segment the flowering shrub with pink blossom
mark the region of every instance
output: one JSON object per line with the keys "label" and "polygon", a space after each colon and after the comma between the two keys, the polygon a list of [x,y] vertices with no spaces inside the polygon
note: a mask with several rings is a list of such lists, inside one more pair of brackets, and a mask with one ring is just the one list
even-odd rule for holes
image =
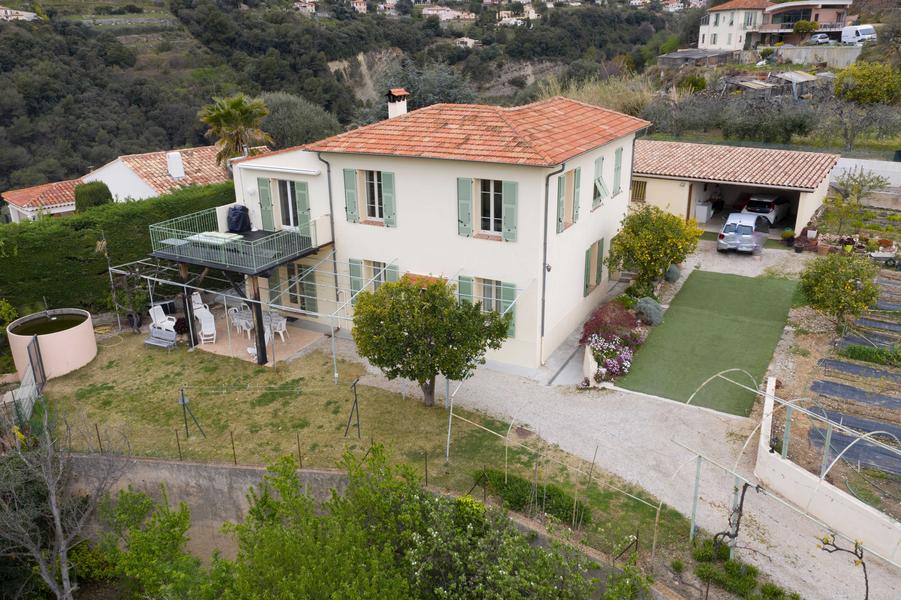
{"label": "flowering shrub with pink blossom", "polygon": [[595,334],[590,336],[588,343],[598,367],[594,376],[595,382],[608,381],[628,373],[631,367],[634,352],[633,347],[641,342],[636,336],[628,340],[616,335],[602,336]]}

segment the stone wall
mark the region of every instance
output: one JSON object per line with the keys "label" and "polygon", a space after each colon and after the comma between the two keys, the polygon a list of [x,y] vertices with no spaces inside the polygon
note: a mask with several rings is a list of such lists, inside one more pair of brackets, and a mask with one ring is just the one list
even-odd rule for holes
{"label": "stone wall", "polygon": [[[258,485],[266,471],[261,467],[198,463],[149,459],[137,459],[92,455],[75,455],[72,460],[77,482],[85,486],[89,485],[91,480],[106,469],[105,461],[118,461],[122,463],[123,472],[113,489],[113,493],[130,486],[160,500],[164,484],[171,507],[183,501],[191,511],[190,539],[188,549],[198,557],[208,558],[217,547],[227,556],[231,556],[235,549],[231,539],[220,531],[224,522],[242,520],[248,508],[246,496],[251,486]],[[346,474],[340,471],[304,469],[297,471],[304,491],[320,502],[329,499],[333,489],[342,494],[347,484]]]}

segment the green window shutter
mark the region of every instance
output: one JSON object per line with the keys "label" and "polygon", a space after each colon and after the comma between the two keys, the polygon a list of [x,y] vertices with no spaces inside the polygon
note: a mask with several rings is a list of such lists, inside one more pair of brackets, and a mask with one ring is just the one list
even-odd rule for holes
{"label": "green window shutter", "polygon": [[584,285],[583,286],[583,296],[588,296],[590,290],[591,266],[591,262],[592,246],[589,246],[585,253]]}
{"label": "green window shutter", "polygon": [[600,205],[603,199],[607,196],[608,192],[606,185],[603,180],[603,173],[604,157],[602,156],[595,159],[594,166],[594,183],[592,208],[595,208]]}
{"label": "green window shutter", "polygon": [[564,230],[565,195],[565,176],[560,174],[557,178],[557,232],[559,233]]}
{"label": "green window shutter", "polygon": [[393,173],[381,172],[383,208],[384,223],[386,227],[396,227],[396,206],[395,183],[395,177]]}
{"label": "green window shutter", "polygon": [[604,240],[602,237],[597,243],[597,258],[595,283],[600,284],[603,278],[603,269],[604,247]]}
{"label": "green window shutter", "polygon": [[457,185],[458,224],[458,235],[471,238],[473,229],[472,224],[472,202],[473,180],[469,178],[457,178]]}
{"label": "green window shutter", "polygon": [[459,301],[471,304],[473,303],[473,278],[466,276],[458,276],[458,293]]}
{"label": "green window shutter", "polygon": [[306,182],[296,182],[292,182],[294,191],[296,215],[299,231],[302,236],[311,237],[311,216],[308,186]]}
{"label": "green window shutter", "polygon": [[516,298],[516,288],[514,284],[501,282],[501,305],[502,311],[511,316],[507,334],[509,338],[515,336],[515,309],[514,302]]}
{"label": "green window shutter", "polygon": [[517,238],[517,206],[518,186],[517,182],[503,181],[502,186],[502,232],[504,241],[511,242],[515,242]]}
{"label": "green window shutter", "polygon": [[300,280],[300,292],[303,296],[304,303],[307,311],[312,312],[318,312],[317,300],[316,296],[315,273],[314,268],[307,268],[302,274]]}
{"label": "green window shutter", "polygon": [[390,264],[386,266],[386,281],[391,282],[395,282],[399,280],[399,270],[397,266],[398,265]]}
{"label": "green window shutter", "polygon": [[[361,290],[363,286],[363,269],[362,260],[356,259],[349,259],[349,271],[350,285],[352,296]],[[357,300],[353,297],[352,304]]]}
{"label": "green window shutter", "polygon": [[271,272],[267,280],[269,299],[269,304],[281,304],[280,298],[281,294],[281,290],[279,289],[280,283],[279,267],[275,267]]}
{"label": "green window shutter", "polygon": [[350,169],[343,169],[346,213],[348,222],[356,223],[359,222],[359,210],[357,198],[357,177],[356,170]]}
{"label": "green window shutter", "polygon": [[613,190],[613,194],[618,194],[621,190],[621,179],[623,148],[618,148],[615,153],[615,160]]}
{"label": "green window shutter", "polygon": [[262,228],[265,230],[274,231],[274,221],[270,183],[269,179],[265,178],[257,178],[259,194]]}
{"label": "green window shutter", "polygon": [[579,214],[580,194],[580,177],[581,167],[575,169],[574,173],[573,210],[572,223],[577,222]]}

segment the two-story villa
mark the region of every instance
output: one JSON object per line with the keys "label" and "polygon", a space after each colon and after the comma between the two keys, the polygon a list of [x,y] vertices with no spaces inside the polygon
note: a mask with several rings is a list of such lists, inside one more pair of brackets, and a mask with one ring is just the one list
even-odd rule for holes
{"label": "two-story villa", "polygon": [[304,146],[236,160],[233,164],[237,201],[247,207],[255,231],[298,233],[310,250],[284,252],[282,261],[243,272],[259,281],[249,286],[274,308],[289,310],[311,326],[349,328],[355,294],[405,274],[446,278],[456,284],[461,301],[481,302],[484,308],[514,315],[507,342],[488,359],[525,369],[538,368],[604,297],[609,276],[602,260],[627,211],[634,136],[650,124],[640,119],[560,97],[519,107],[441,104],[406,113],[406,91],[393,89],[389,97],[389,119]]}
{"label": "two-story villa", "polygon": [[731,1],[709,8],[699,28],[698,48],[705,49],[734,51],[753,48],[760,44],[773,44],[780,41],[795,44],[801,44],[808,34],[794,34],[794,25],[799,21],[809,21],[817,24],[817,32],[834,33],[837,40],[841,30],[846,24],[851,0],[805,0],[774,3],[767,0],[729,0]]}

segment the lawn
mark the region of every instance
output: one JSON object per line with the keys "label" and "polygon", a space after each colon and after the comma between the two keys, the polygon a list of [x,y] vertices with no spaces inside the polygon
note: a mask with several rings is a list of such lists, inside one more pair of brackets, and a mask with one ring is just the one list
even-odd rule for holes
{"label": "lawn", "polygon": [[[418,397],[410,398],[375,387],[358,385],[361,431],[360,440],[352,426],[346,439],[344,433],[353,400],[350,383],[365,371],[360,364],[343,361],[339,364],[340,384],[333,384],[331,355],[318,351],[272,369],[236,359],[181,348],[168,352],[143,346],[143,336],[124,334],[101,342],[98,356],[89,366],[48,383],[45,394],[71,429],[72,445],[77,449],[97,449],[97,430],[107,451],[124,452],[128,446],[134,455],[178,459],[180,446],[184,460],[265,464],[284,454],[296,456],[299,445],[305,467],[333,467],[346,450],[362,456],[373,442],[384,445],[392,461],[409,464],[423,476],[428,456],[428,484],[457,493],[470,492],[476,474],[482,467],[505,468],[504,440],[459,419],[454,422],[450,463],[444,461],[448,413],[442,406],[426,408]],[[536,451],[540,449],[539,482],[554,482],[588,502],[595,520],[579,539],[609,554],[621,547],[623,538],[639,530],[641,539],[651,541],[656,510],[597,483],[609,483],[656,504],[656,499],[622,480],[594,469],[592,485],[584,485],[590,463],[548,445],[526,429],[513,430],[508,458],[511,472],[533,480]],[[688,528],[687,520],[671,508],[663,508],[660,521],[659,544],[671,552],[684,553]],[[188,403],[207,437],[203,438],[188,416],[190,437],[186,439],[178,391],[184,384]],[[509,424],[457,408],[454,412],[495,432],[506,433]],[[478,488],[471,492],[480,499],[483,491]]]}
{"label": "lawn", "polygon": [[[654,329],[646,342],[637,352],[631,372],[618,382],[622,387],[685,402],[706,379],[723,370],[734,368],[744,369],[761,383],[783,330],[797,285],[795,280],[765,277],[752,278],[694,270],[688,278],[666,312],[663,323]],[[732,414],[748,416],[756,395],[718,378],[708,384],[695,397],[692,403]],[[753,387],[749,377],[734,371],[726,377]]]}

